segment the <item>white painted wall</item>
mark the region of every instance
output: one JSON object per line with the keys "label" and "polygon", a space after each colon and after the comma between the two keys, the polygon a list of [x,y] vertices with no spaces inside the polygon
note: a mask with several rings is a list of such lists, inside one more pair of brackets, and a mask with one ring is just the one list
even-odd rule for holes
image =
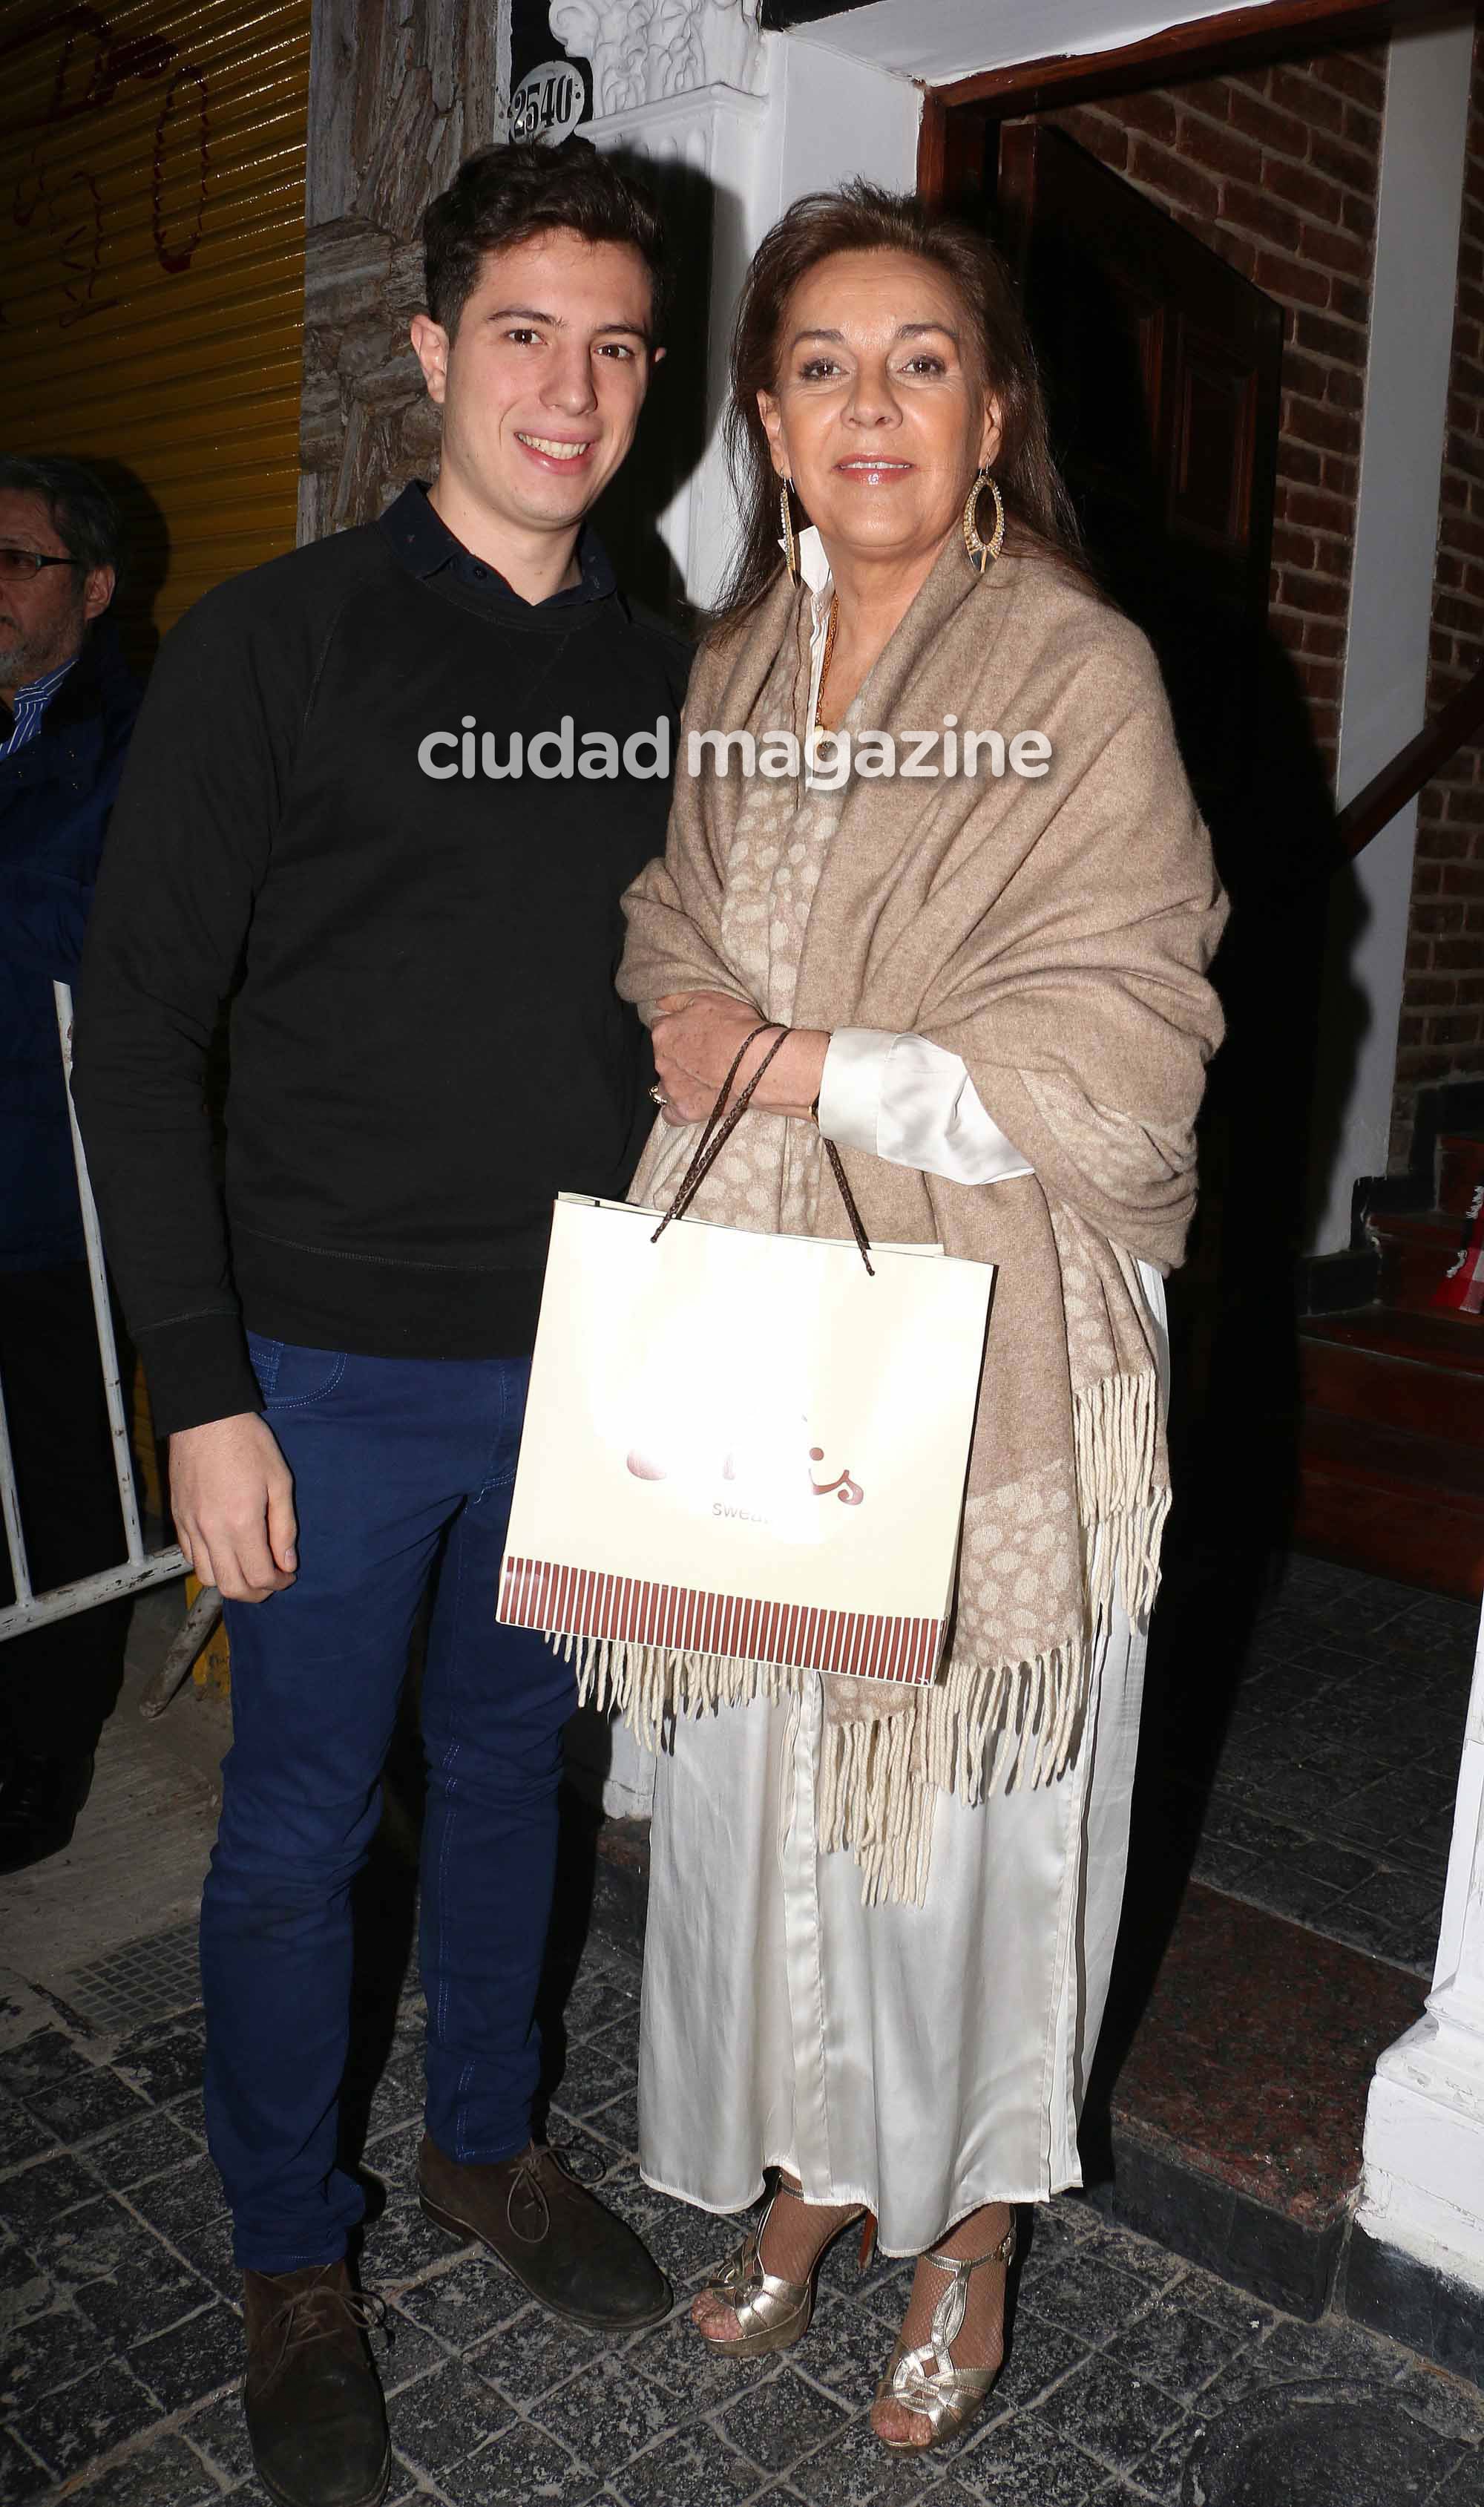
{"label": "white painted wall", "polygon": [[712,278],[711,391],[714,416],[712,439],[703,470],[699,532],[687,573],[690,598],[704,603],[713,598],[727,574],[736,538],[737,515],[719,441],[732,316],[747,264],[769,228],[791,201],[807,192],[829,189],[859,173],[898,191],[914,191],[923,96],[913,82],[785,35],[766,38],[764,113],[735,166],[736,197],[722,208]]}
{"label": "white painted wall", "polygon": [[777,153],[765,176],[766,200],[760,198],[758,239],[784,206],[805,193],[831,188],[853,175],[862,175],[895,190],[915,191],[917,152],[922,114],[923,93],[908,76],[891,73],[813,41],[805,34],[769,39],[769,83]]}
{"label": "white painted wall", "polygon": [[[1359,489],[1337,781],[1340,804],[1352,798],[1423,725],[1443,442],[1463,194],[1473,27],[1471,12],[1464,21],[1440,30],[1397,35],[1391,50],[1381,172]],[[1372,842],[1348,876],[1360,901],[1364,926],[1327,980],[1324,1008],[1331,1024],[1354,1016],[1345,992],[1363,998],[1365,1022],[1337,1136],[1315,1144],[1327,1169],[1318,1177],[1316,1252],[1333,1252],[1349,1244],[1352,1188],[1357,1177],[1386,1172],[1411,885],[1416,805]],[[1357,896],[1336,893],[1335,923],[1350,923]]]}
{"label": "white painted wall", "polygon": [[1205,0],[1198,7],[1162,5],[1156,0],[869,0],[867,5],[801,29],[796,37],[929,84],[1051,56],[1095,53],[1137,42],[1174,26],[1223,15],[1266,0]]}
{"label": "white painted wall", "polygon": [[583,127],[596,145],[647,156],[659,163],[677,157],[706,175],[714,193],[708,353],[708,437],[700,464],[657,521],[691,600],[704,606],[715,598],[729,570],[738,523],[721,440],[733,312],[751,254],[783,208],[804,192],[830,188],[857,172],[901,191],[914,189],[923,92],[912,82],[782,36],[763,39],[763,92],[744,92],[717,81],[604,116]]}

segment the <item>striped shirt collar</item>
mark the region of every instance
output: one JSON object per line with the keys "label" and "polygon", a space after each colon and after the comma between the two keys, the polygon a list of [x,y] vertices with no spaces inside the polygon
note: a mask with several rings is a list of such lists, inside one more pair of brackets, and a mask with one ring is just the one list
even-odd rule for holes
{"label": "striped shirt collar", "polygon": [[26,744],[40,729],[46,708],[75,665],[77,657],[73,656],[50,674],[19,687],[15,698],[13,724],[8,736],[0,741],[0,757],[7,756]]}

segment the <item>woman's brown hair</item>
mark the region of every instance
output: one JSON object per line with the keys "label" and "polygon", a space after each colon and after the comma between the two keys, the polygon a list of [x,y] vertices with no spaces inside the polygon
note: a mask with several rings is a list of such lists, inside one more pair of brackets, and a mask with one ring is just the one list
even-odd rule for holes
{"label": "woman's brown hair", "polygon": [[768,591],[779,572],[779,487],[758,407],[758,393],[778,384],[779,336],[790,296],[801,279],[820,262],[844,252],[896,251],[925,262],[946,275],[964,308],[986,384],[1001,404],[1002,443],[994,467],[1015,539],[1083,567],[1077,520],[1050,449],[1045,407],[1033,349],[1007,263],[995,245],[958,219],[936,212],[912,195],[894,195],[861,179],[834,191],[804,196],[791,204],[760,244],[743,284],[733,337],[730,405],[725,424],[727,450],[744,527],[739,554],[712,623],[720,629],[740,620]]}

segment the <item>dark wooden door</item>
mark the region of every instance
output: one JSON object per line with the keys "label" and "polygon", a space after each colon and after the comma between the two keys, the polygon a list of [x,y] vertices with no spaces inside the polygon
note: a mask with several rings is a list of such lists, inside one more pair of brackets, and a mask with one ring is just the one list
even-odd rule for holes
{"label": "dark wooden door", "polygon": [[[1234,908],[1214,973],[1227,1017],[1227,1041],[1213,1068],[1201,1126],[1201,1204],[1189,1262],[1173,1285],[1179,1514],[1166,1557],[1172,1568],[1196,1545],[1255,1556],[1284,1538],[1294,1472],[1297,1378],[1291,1270],[1303,1197],[1332,802],[1292,665],[1267,623],[1284,332],[1283,309],[1192,235],[1054,127],[1028,122],[1001,132],[997,167],[982,172],[981,211],[1015,266],[1045,378],[1053,437],[1100,579],[1149,636],[1163,668],[1181,747]],[[1240,1621],[1235,1595],[1216,1614]]]}
{"label": "dark wooden door", "polygon": [[1016,272],[1047,383],[1053,437],[1098,570],[1118,602],[1145,628],[1161,659],[1189,770],[1224,853],[1225,819],[1250,783],[1268,589],[1281,398],[1283,310],[1217,255],[1056,128],[1031,122],[1001,134],[994,216]]}
{"label": "dark wooden door", "polygon": [[1052,432],[1096,569],[1113,598],[1146,630],[1162,664],[1178,736],[1234,909],[1214,969],[1228,1035],[1213,1067],[1200,1126],[1200,1204],[1188,1262],[1169,1283],[1173,1368],[1171,1456],[1176,1504],[1164,1548],[1164,1589],[1154,1624],[1124,1922],[1084,2130],[1092,2171],[1100,2168],[1098,2125],[1175,1918],[1198,1806],[1209,1789],[1272,1554],[1285,1544],[1296,1480],[1298,1385],[1292,1266],[1305,1163],[1323,901],[1322,864],[1333,813],[1300,688],[1267,619],[1284,322],[1282,309],[1163,212],[1055,129],[1029,124],[1002,132],[997,186],[986,184],[981,205],[1015,266],[1047,384]]}

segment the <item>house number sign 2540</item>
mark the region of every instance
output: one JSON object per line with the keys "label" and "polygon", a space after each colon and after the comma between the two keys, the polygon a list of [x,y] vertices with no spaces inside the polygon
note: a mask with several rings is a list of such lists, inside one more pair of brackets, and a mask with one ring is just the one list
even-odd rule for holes
{"label": "house number sign 2540", "polygon": [[567,61],[550,61],[537,66],[523,79],[512,100],[511,136],[514,141],[541,140],[555,144],[576,129],[585,112],[585,83],[580,68]]}

